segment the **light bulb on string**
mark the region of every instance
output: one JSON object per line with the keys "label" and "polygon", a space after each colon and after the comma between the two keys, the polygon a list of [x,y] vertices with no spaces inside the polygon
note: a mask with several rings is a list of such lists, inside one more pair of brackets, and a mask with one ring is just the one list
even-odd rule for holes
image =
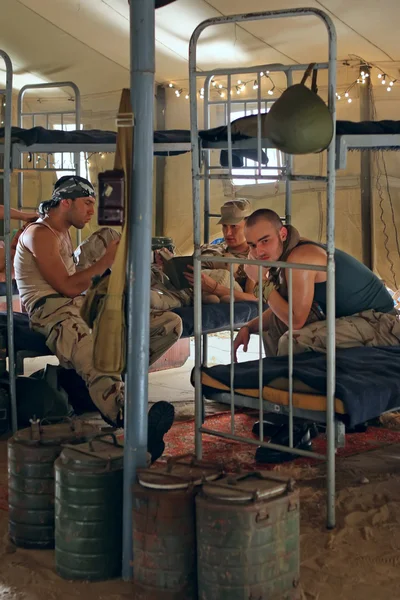
{"label": "light bulb on string", "polygon": [[173,83],[169,83],[169,87],[172,88],[174,87],[174,84]]}
{"label": "light bulb on string", "polygon": [[186,100],[189,100],[189,94],[186,94],[185,97]]}
{"label": "light bulb on string", "polygon": [[219,93],[220,97],[223,98],[225,97],[225,93],[222,91],[220,92]]}
{"label": "light bulb on string", "polygon": [[352,99],[350,98],[348,98],[348,103],[351,103],[352,101]]}
{"label": "light bulb on string", "polygon": [[236,92],[239,96],[241,94],[241,90],[240,87],[237,86],[236,88]]}
{"label": "light bulb on string", "polygon": [[242,84],[241,86],[241,90],[244,91],[245,91],[246,87],[246,84]]}
{"label": "light bulb on string", "polygon": [[390,81],[389,85],[392,87],[394,85],[394,81]]}
{"label": "light bulb on string", "polygon": [[267,93],[269,94],[267,95],[273,95],[274,91],[274,88],[269,89]]}
{"label": "light bulb on string", "polygon": [[223,88],[223,84],[219,84],[218,86],[220,90],[221,89]]}
{"label": "light bulb on string", "polygon": [[243,82],[239,79],[238,81],[237,81],[238,86],[239,85]]}
{"label": "light bulb on string", "polygon": [[263,77],[264,76],[264,72],[260,72],[260,77]]}
{"label": "light bulb on string", "polygon": [[216,87],[217,83],[216,81],[212,81],[212,86],[215,87]]}
{"label": "light bulb on string", "polygon": [[258,85],[257,80],[255,80],[253,85],[253,89],[255,90],[258,89],[259,86]]}
{"label": "light bulb on string", "polygon": [[382,78],[382,74],[380,72],[378,75],[379,80],[380,79]]}
{"label": "light bulb on string", "polygon": [[345,97],[348,98],[349,97],[349,93],[347,92],[345,92]]}

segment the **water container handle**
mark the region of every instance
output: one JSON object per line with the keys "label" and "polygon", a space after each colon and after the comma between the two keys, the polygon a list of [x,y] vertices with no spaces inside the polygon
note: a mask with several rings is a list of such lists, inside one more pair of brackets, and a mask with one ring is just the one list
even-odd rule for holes
{"label": "water container handle", "polygon": [[40,420],[36,418],[35,414],[29,421],[31,425],[31,439],[38,441],[41,439],[41,426],[47,422],[50,424],[52,421],[57,423],[65,421],[68,422],[72,422],[71,418],[65,416],[55,417],[57,416],[51,417],[47,417]]}
{"label": "water container handle", "polygon": [[93,450],[93,442],[94,440],[98,440],[107,437],[111,437],[113,441],[113,445],[116,447],[120,447],[123,448],[124,446],[118,442],[117,438],[115,434],[116,433],[108,433],[97,435],[89,440],[89,448],[92,452]]}

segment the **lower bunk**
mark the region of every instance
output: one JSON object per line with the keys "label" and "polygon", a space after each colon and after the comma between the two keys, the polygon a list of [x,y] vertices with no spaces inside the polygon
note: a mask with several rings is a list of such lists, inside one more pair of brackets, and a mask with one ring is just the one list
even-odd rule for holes
{"label": "lower bunk", "polygon": [[[334,405],[336,437],[335,443],[336,447],[344,445],[344,427],[352,428],[377,418],[386,412],[400,410],[400,347],[365,347],[336,349],[336,388]],[[293,418],[317,423],[326,424],[326,378],[327,372],[326,355],[314,352],[301,353],[293,357]],[[201,376],[203,398],[230,405],[233,400],[235,406],[259,409],[259,360],[234,364],[233,390],[230,385],[231,377],[231,364],[209,367],[202,367]],[[262,397],[264,414],[272,413],[284,415],[289,415],[288,368],[288,358],[284,357],[264,358],[262,362]],[[194,370],[191,377],[194,385]]]}
{"label": "lower bunk", "polygon": [[[15,312],[13,316],[14,328],[14,340],[16,356],[17,374],[23,374],[23,359],[39,356],[47,356],[51,354],[42,335],[30,329],[28,314]],[[228,330],[230,326],[230,306],[226,304],[219,304],[215,305],[203,305],[202,310],[202,325],[204,333],[211,333]],[[236,302],[234,309],[234,325],[237,329],[258,315],[258,306],[256,302]],[[189,338],[194,335],[194,307],[182,307],[174,310],[182,319],[183,325],[183,331],[182,338]],[[0,360],[4,362],[7,357],[7,312],[0,312]],[[185,363],[177,364],[175,362],[173,366],[180,366]]]}

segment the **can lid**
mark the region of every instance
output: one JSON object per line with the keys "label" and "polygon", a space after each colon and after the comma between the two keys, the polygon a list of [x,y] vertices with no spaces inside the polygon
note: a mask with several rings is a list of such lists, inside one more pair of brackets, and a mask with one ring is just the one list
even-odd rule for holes
{"label": "can lid", "polygon": [[123,468],[123,462],[124,446],[117,439],[114,433],[108,433],[99,435],[84,443],[75,445],[68,444],[64,445],[60,457],[60,462],[66,466],[76,467],[77,469],[89,467],[91,470],[102,471],[119,470]]}
{"label": "can lid", "polygon": [[213,483],[208,483],[203,486],[202,491],[206,496],[214,499],[231,503],[245,503],[271,499],[293,490],[294,482],[292,479],[281,477],[256,471],[246,473],[229,475]]}
{"label": "can lid", "polygon": [[12,438],[15,442],[27,445],[60,445],[64,443],[79,441],[98,435],[100,431],[99,427],[79,419],[71,419],[67,417],[53,417],[40,420],[31,420],[31,426],[16,432]]}
{"label": "can lid", "polygon": [[138,482],[144,487],[155,489],[170,490],[178,490],[187,489],[192,486],[196,486],[206,481],[213,481],[219,478],[223,473],[223,468],[221,465],[209,463],[196,459],[194,455],[188,454],[169,459],[166,464],[149,469],[137,469]]}

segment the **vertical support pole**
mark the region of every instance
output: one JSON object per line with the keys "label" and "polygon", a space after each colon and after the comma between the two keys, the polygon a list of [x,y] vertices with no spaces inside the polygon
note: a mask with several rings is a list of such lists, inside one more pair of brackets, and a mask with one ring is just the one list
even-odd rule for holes
{"label": "vertical support pole", "polygon": [[[210,207],[211,185],[211,180],[209,179],[210,169],[210,151],[206,150],[203,154],[204,173],[205,177],[203,181],[204,197],[204,244],[208,244],[210,240]],[[203,125],[206,130],[210,128],[210,111],[209,107],[210,91],[210,84],[212,77],[208,76],[205,81],[204,86],[204,102]],[[202,339],[202,365],[207,367],[208,359],[208,338],[207,334],[203,334]]]}
{"label": "vertical support pole", "polygon": [[[362,245],[362,258],[365,265],[372,270],[374,266],[373,253],[374,228],[373,225],[373,206],[372,193],[371,170],[371,152],[365,149],[360,155],[361,187],[361,223]],[[360,100],[360,121],[371,121],[372,115],[370,95],[371,89],[370,77],[366,77],[363,84],[359,86]],[[368,67],[363,67],[362,71],[369,73]]]}
{"label": "vertical support pole", "polygon": [[189,45],[189,78],[191,146],[193,210],[194,248],[194,321],[195,355],[194,377],[195,389],[195,451],[198,459],[202,459],[202,436],[200,429],[203,423],[203,400],[201,378],[201,345],[202,323],[201,284],[201,263],[199,259],[201,255],[201,227],[200,204],[200,178],[201,174],[199,133],[198,129],[197,98],[197,78],[196,41],[193,34]]}
{"label": "vertical support pole", "polygon": [[[155,236],[164,236],[164,200],[165,176],[166,158],[163,156],[157,156],[155,161],[156,171],[156,186],[155,209]],[[162,86],[157,86],[156,99],[156,130],[166,130],[166,125],[165,113],[166,109],[166,89]]]}
{"label": "vertical support pole", "polygon": [[15,382],[16,376],[14,334],[13,307],[12,276],[11,239],[11,221],[10,217],[11,201],[10,187],[11,183],[11,143],[12,109],[13,71],[11,60],[8,55],[0,50],[0,57],[4,60],[6,68],[6,93],[5,98],[4,135],[4,161],[3,184],[4,216],[4,235],[6,278],[7,327],[7,339],[9,363],[9,380],[11,407],[11,422],[13,434],[17,431],[18,426],[17,421],[16,391]]}
{"label": "vertical support pole", "polygon": [[335,184],[336,177],[335,166],[336,114],[336,62],[337,46],[336,31],[330,18],[326,14],[324,19],[328,30],[329,40],[328,96],[328,106],[332,116],[333,124],[333,136],[328,149],[327,164],[327,290],[327,399],[326,425],[327,445],[327,526],[330,530],[335,527],[335,407],[334,403],[336,383],[336,349],[335,326],[336,307],[335,298]]}
{"label": "vertical support pole", "polygon": [[149,323],[152,211],[154,83],[155,61],[155,0],[130,0],[131,78],[131,100],[135,123],[132,174],[131,199],[128,228],[127,317],[127,370],[125,394],[125,432],[123,510],[123,560],[122,571],[123,579],[127,581],[133,577],[133,543],[132,486],[136,477],[136,468],[145,466],[147,449],[148,376],[149,356]]}
{"label": "vertical support pole", "polygon": [[[285,224],[290,226],[291,222],[292,202],[292,183],[290,178],[292,174],[293,168],[293,155],[286,154],[285,157],[286,174],[285,189]],[[293,72],[289,69],[286,74],[287,87],[293,86]]]}
{"label": "vertical support pole", "polygon": [[[76,130],[80,130],[81,126],[81,105],[80,90],[75,87],[74,89],[75,93],[75,122]],[[77,151],[74,155],[75,172],[77,176],[82,176],[80,165],[81,153]],[[78,247],[81,243],[82,239],[82,233],[80,229],[76,229],[76,243]]]}

